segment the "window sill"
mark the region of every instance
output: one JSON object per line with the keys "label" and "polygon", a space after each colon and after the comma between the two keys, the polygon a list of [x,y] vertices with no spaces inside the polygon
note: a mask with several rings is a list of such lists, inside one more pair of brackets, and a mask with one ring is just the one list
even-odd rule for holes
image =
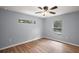
{"label": "window sill", "polygon": [[61,35],[62,35],[62,32],[55,32],[56,34]]}

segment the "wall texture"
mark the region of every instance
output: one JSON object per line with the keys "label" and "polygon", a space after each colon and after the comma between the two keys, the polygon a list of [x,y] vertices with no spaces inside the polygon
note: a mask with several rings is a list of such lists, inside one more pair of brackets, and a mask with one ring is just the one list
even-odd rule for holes
{"label": "wall texture", "polygon": [[[7,47],[7,46],[15,44],[29,40],[39,37],[43,36],[42,35],[42,20],[39,18],[29,15],[19,13],[10,11],[5,11],[7,10],[0,9],[0,48]],[[23,23],[25,24],[21,23],[18,23],[18,19],[32,20],[35,20],[36,22],[36,24],[31,24]]]}
{"label": "wall texture", "polygon": [[[74,44],[78,44],[79,46],[79,12],[72,12],[74,13],[70,13],[61,15],[48,18],[44,19],[45,23],[44,29],[45,29],[43,33],[45,34],[42,36],[49,38],[61,41],[68,42]],[[63,28],[62,32],[62,35],[59,35],[54,32],[52,28],[53,26],[54,20],[58,20],[59,19],[63,21],[63,25],[62,23],[63,27],[62,30]]]}

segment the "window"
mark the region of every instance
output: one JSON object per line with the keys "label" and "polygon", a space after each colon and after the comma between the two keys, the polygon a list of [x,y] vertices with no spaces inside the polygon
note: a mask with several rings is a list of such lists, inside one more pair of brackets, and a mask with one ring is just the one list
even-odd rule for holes
{"label": "window", "polygon": [[54,23],[53,27],[54,25],[53,31],[54,29],[54,33],[55,31],[57,34],[61,34],[62,32],[62,20],[55,20]]}

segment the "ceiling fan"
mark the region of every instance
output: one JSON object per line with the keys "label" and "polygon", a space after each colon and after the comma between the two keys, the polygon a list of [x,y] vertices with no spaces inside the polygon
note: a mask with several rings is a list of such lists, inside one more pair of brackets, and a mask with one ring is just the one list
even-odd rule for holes
{"label": "ceiling fan", "polygon": [[50,8],[47,6],[43,6],[45,7],[37,7],[42,11],[36,12],[34,13],[37,14],[42,13],[44,17],[45,15],[46,17],[46,13],[55,14],[57,14],[51,10],[53,10],[59,8],[56,6]]}

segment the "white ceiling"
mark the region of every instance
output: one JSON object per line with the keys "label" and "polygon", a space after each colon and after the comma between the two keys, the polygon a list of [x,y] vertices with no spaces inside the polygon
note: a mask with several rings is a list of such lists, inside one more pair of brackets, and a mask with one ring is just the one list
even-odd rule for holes
{"label": "white ceiling", "polygon": [[[51,14],[46,14],[48,15],[44,16],[41,14],[36,14],[34,13],[40,11],[40,9],[38,9],[38,6],[0,6],[0,8],[2,8],[6,10],[9,10],[22,13],[28,14],[41,17],[47,17],[59,15],[72,12],[79,11],[79,6],[58,6],[58,9],[52,10],[57,13],[55,15]],[[50,9],[52,6],[49,6]],[[42,7],[43,7],[43,6],[42,5]]]}

